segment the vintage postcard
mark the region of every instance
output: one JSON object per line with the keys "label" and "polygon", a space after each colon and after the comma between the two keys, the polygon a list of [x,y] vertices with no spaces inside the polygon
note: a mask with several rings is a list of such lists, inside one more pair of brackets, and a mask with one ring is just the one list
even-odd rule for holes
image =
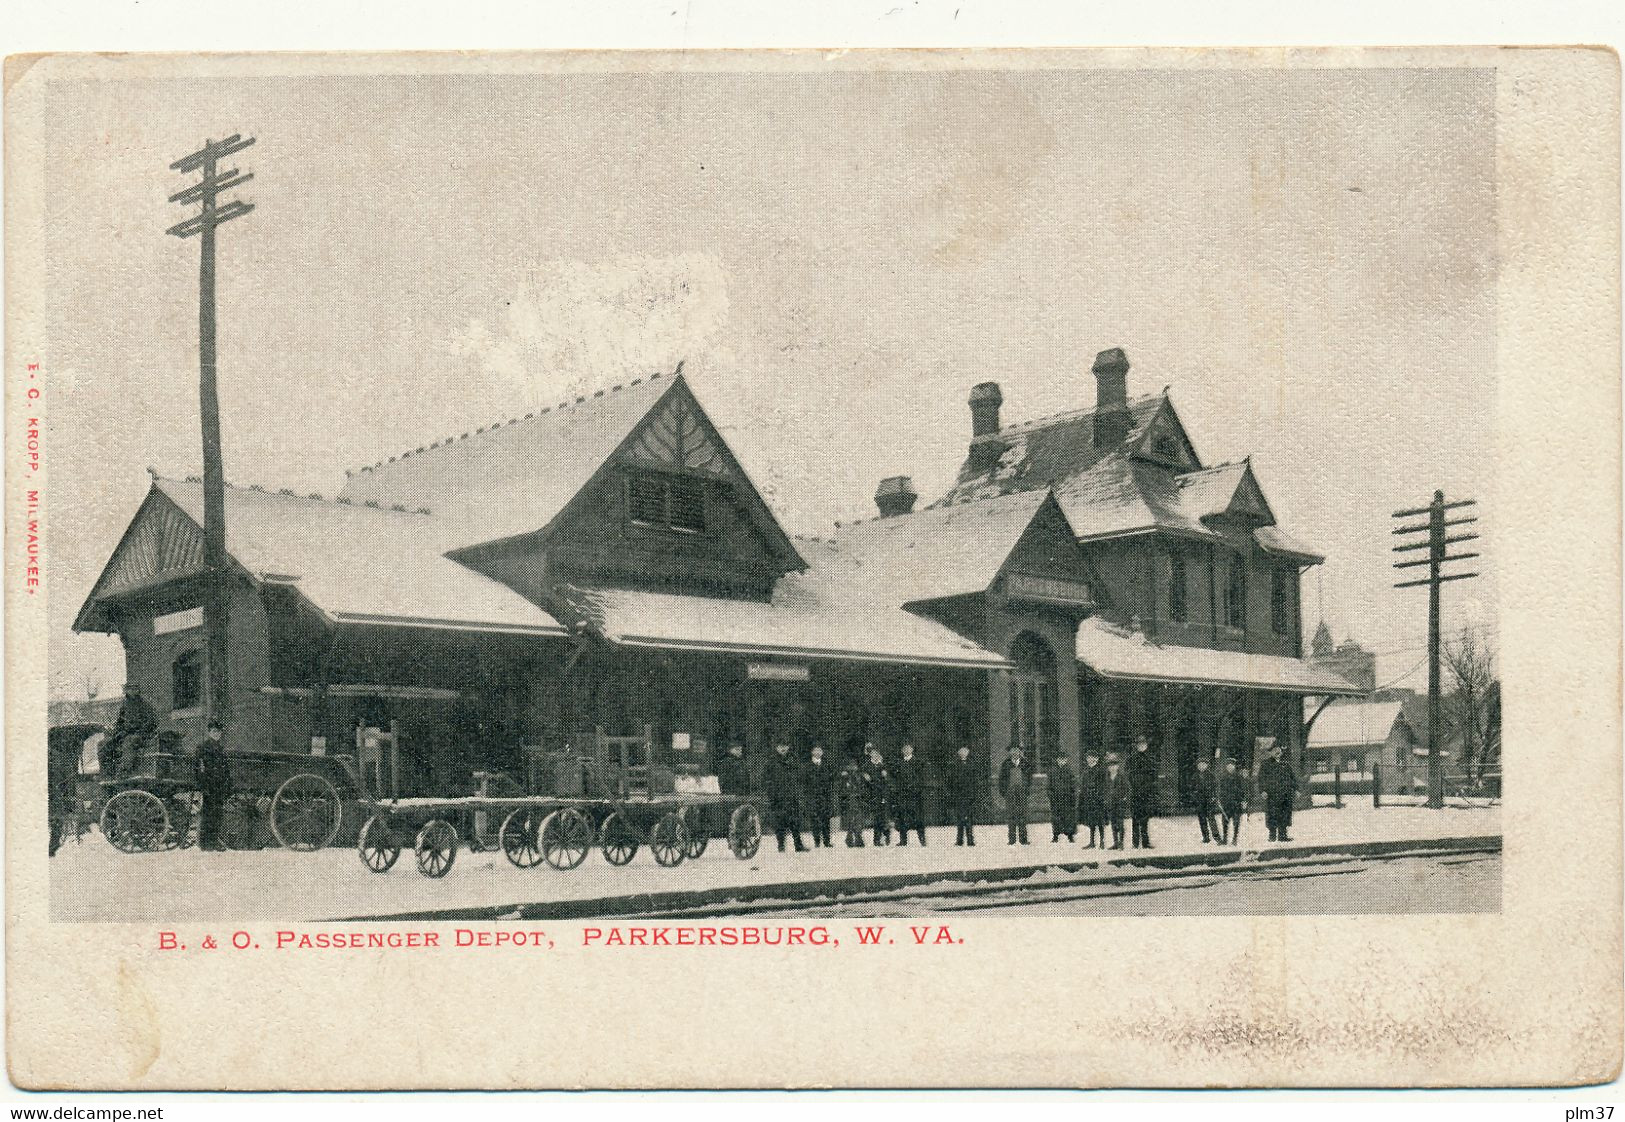
{"label": "vintage postcard", "polygon": [[99,1089],[1576,1084],[1613,1078],[1621,1061],[1619,63],[1607,50],[1461,49],[14,57],[6,63],[6,1006],[10,1077],[21,1087]]}

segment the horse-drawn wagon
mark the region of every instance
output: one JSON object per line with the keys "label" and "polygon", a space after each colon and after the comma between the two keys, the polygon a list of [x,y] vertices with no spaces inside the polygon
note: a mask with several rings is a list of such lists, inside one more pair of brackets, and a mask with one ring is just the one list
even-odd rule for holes
{"label": "horse-drawn wagon", "polygon": [[[223,840],[229,848],[246,849],[272,843],[297,851],[311,851],[332,844],[343,826],[345,806],[362,798],[354,760],[345,755],[322,756],[264,751],[234,751],[226,754],[231,792],[222,815]],[[100,800],[99,822],[104,838],[117,848],[130,853],[189,847],[196,839],[198,792],[195,757],[171,751],[156,750],[139,754],[133,773],[90,780]]]}

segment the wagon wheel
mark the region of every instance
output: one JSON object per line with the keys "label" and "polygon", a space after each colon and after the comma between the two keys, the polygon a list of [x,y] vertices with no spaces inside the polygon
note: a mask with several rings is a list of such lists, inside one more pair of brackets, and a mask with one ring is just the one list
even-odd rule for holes
{"label": "wagon wheel", "polygon": [[163,801],[149,792],[138,789],[129,789],[113,795],[104,806],[101,818],[101,829],[104,836],[115,848],[127,853],[149,852],[158,849],[169,832],[169,817]]}
{"label": "wagon wheel", "polygon": [[580,812],[571,807],[550,813],[542,822],[538,834],[542,857],[556,869],[569,870],[576,868],[584,861],[594,837],[591,825]]}
{"label": "wagon wheel", "polygon": [[222,837],[227,847],[236,850],[254,849],[260,814],[257,800],[249,794],[234,794],[228,798],[222,812]]}
{"label": "wagon wheel", "polygon": [[599,835],[601,849],[606,860],[613,866],[624,866],[634,859],[640,846],[641,838],[624,813],[618,811],[610,814],[601,825]]}
{"label": "wagon wheel", "polygon": [[389,870],[399,857],[400,847],[395,838],[384,815],[376,813],[367,819],[360,832],[358,842],[358,854],[363,863],[375,873],[383,873]]}
{"label": "wagon wheel", "polygon": [[513,865],[522,869],[530,869],[540,864],[543,858],[539,837],[540,813],[532,808],[521,807],[510,812],[504,820],[499,831],[499,842],[501,850]]}
{"label": "wagon wheel", "polygon": [[299,851],[312,851],[329,845],[338,833],[342,810],[338,795],[332,784],[322,777],[311,773],[303,773],[287,779],[278,789],[272,800],[270,811],[270,826],[278,841],[286,848]]}
{"label": "wagon wheel", "polygon": [[686,858],[690,860],[698,859],[705,851],[708,845],[710,829],[702,809],[696,806],[683,807],[679,814],[687,833]]}
{"label": "wagon wheel", "polygon": [[677,813],[668,813],[658,820],[650,833],[649,844],[657,864],[663,867],[675,867],[683,861],[687,847],[688,832]]}
{"label": "wagon wheel", "polygon": [[454,864],[458,846],[457,832],[450,823],[442,819],[434,819],[424,825],[417,835],[414,848],[418,870],[425,876],[438,879],[445,876]]}
{"label": "wagon wheel", "polygon": [[754,806],[746,804],[739,807],[733,812],[730,821],[728,839],[730,848],[738,859],[748,860],[755,856],[759,848],[762,836],[760,815]]}

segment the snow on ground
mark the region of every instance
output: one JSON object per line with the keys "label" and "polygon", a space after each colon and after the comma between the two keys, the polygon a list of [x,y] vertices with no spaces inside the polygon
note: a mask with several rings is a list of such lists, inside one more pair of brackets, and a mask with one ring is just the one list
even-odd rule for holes
{"label": "snow on ground", "polygon": [[[1047,822],[1029,828],[1032,846],[1007,846],[1003,826],[979,825],[976,849],[954,847],[951,826],[928,829],[929,846],[846,849],[837,829],[835,849],[779,854],[769,833],[755,859],[739,862],[720,841],[713,841],[701,859],[670,869],[658,867],[645,847],[627,867],[612,868],[595,849],[577,870],[516,869],[500,853],[459,851],[454,868],[440,881],[420,876],[409,851],[385,875],[369,872],[352,848],[308,853],[273,850],[217,853],[192,850],[130,855],[116,851],[92,831],[81,844],[67,843],[51,863],[51,912],[55,920],[157,923],[326,919],[678,891],[740,887],[882,875],[1033,866],[1094,860],[1101,852],[1065,843],[1051,844]],[[1499,808],[1373,808],[1368,804],[1298,812],[1292,830],[1294,844],[1307,845],[1500,835]],[[1202,844],[1194,817],[1157,818],[1150,829],[1157,856],[1214,851]],[[1270,849],[1261,813],[1248,818],[1241,837],[1244,850]],[[1112,860],[1132,858],[1134,850],[1104,854]]]}

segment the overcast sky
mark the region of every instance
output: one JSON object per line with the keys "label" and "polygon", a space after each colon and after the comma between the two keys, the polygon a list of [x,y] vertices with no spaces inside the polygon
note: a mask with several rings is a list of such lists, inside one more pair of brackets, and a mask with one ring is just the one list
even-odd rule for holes
{"label": "overcast sky", "polygon": [[[140,77],[54,86],[51,97],[48,573],[54,694],[123,681],[117,642],[71,636],[71,619],[147,488],[146,465],[172,475],[199,471],[196,401],[196,245],[162,235],[184,213],[164,200],[186,183],[166,166],[206,138],[241,131],[259,139],[237,162],[256,176],[239,194],[258,208],[221,232],[220,388],[227,474],[232,481],[336,494],[347,469],[684,360],[700,398],[792,532],[871,514],[876,480],[909,473],[927,501],[947,487],[969,437],[966,393],[977,381],[1000,381],[1007,422],[1092,404],[1094,353],[1124,347],[1131,394],[1169,387],[1199,453],[1209,463],[1248,456],[1282,525],[1331,558],[1305,578],[1307,627],[1323,608],[1335,632],[1378,650],[1381,679],[1413,672],[1425,652],[1425,590],[1392,591],[1390,513],[1444,491],[1489,499],[1495,344],[1494,83],[1486,70],[1207,72],[1104,70],[1015,73],[263,78],[176,81]],[[1485,580],[1447,587],[1447,623],[1494,614],[1493,509],[1484,509]]]}

